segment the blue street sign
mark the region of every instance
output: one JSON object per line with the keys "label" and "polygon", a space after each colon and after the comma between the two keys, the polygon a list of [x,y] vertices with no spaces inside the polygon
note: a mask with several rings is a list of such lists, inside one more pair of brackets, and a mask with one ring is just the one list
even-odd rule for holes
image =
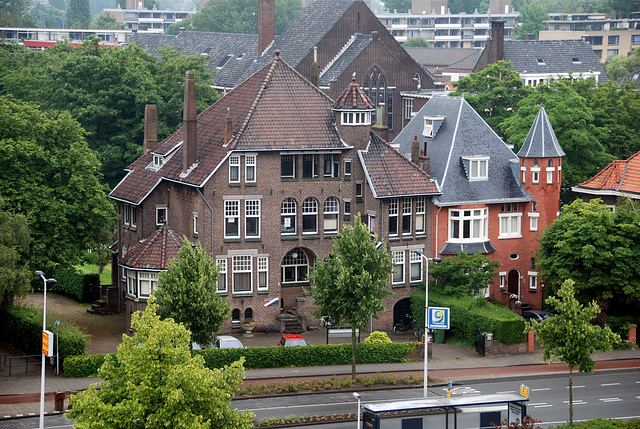
{"label": "blue street sign", "polygon": [[431,329],[450,329],[450,308],[432,307],[428,307],[428,327]]}

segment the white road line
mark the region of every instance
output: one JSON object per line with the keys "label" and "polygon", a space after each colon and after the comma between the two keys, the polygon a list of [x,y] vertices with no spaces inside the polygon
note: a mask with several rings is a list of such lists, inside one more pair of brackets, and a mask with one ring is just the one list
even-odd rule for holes
{"label": "white road line", "polygon": [[497,393],[495,394],[505,394],[514,393],[514,391],[512,390],[508,391],[495,392]]}
{"label": "white road line", "polygon": [[548,403],[527,403],[527,406],[531,406],[544,405]]}
{"label": "white road line", "polygon": [[600,398],[599,400],[603,402],[618,402],[623,400],[620,398]]}
{"label": "white road line", "polygon": [[552,389],[548,388],[538,388],[536,389],[531,389],[532,392],[537,391],[548,391]]}
{"label": "white road line", "polygon": [[640,399],[640,396],[637,396],[634,398],[639,399]]}
{"label": "white road line", "polygon": [[539,405],[533,407],[535,408],[542,408],[553,407],[553,405],[551,404],[547,404],[543,405]]}
{"label": "white road line", "polygon": [[602,386],[613,386],[620,385],[619,381],[614,383],[606,383],[600,385]]}
{"label": "white road line", "polygon": [[[577,399],[579,400],[574,400],[573,403],[575,405],[586,404],[588,403],[581,399]],[[568,405],[569,402],[570,401],[566,400],[562,402]]]}
{"label": "white road line", "polygon": [[[584,388],[586,386],[584,385],[576,385],[578,386],[573,386],[574,389],[580,388]],[[566,388],[569,389],[568,385]]]}

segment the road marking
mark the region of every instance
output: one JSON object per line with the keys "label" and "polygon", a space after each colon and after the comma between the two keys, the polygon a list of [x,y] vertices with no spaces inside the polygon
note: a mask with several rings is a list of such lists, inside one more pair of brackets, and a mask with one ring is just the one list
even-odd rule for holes
{"label": "road marking", "polygon": [[613,386],[620,385],[620,383],[618,382],[614,383],[606,383],[600,385],[602,386]]}
{"label": "road marking", "polygon": [[534,408],[542,408],[553,407],[553,404],[542,404],[538,405],[534,405]]}
{"label": "road marking", "polygon": [[527,403],[527,406],[531,406],[544,405],[548,403]]}
{"label": "road marking", "polygon": [[[573,403],[575,405],[579,405],[586,404],[588,403],[581,399],[576,399],[578,400],[574,400]],[[566,400],[562,402],[568,405],[569,402],[570,401]]]}
{"label": "road marking", "polygon": [[640,399],[640,396],[636,396],[636,399]]}
{"label": "road marking", "polygon": [[496,392],[496,394],[506,394],[513,393],[513,390],[509,390],[511,391],[506,391]]}
{"label": "road marking", "polygon": [[[584,388],[586,386],[584,385],[576,385],[578,386],[573,386],[574,389],[580,388]],[[569,389],[568,385],[566,388]]]}
{"label": "road marking", "polygon": [[623,400],[620,398],[600,398],[599,400],[603,402],[618,402]]}
{"label": "road marking", "polygon": [[548,388],[538,388],[536,389],[531,389],[532,392],[537,391],[548,391],[552,389]]}

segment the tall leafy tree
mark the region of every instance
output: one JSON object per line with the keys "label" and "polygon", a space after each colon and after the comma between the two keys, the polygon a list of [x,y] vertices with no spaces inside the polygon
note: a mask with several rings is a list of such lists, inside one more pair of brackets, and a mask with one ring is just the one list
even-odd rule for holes
{"label": "tall leafy tree", "polygon": [[230,403],[244,377],[243,359],[223,368],[211,370],[205,367],[203,356],[197,355],[192,357],[189,350],[190,338],[189,331],[182,325],[171,319],[161,320],[157,313],[157,305],[152,302],[141,316],[132,318],[133,336],[124,336],[116,354],[106,356],[105,362],[98,372],[103,381],[99,389],[94,386],[69,398],[73,409],[67,415],[74,420],[74,426],[81,429],[98,427],[119,428],[143,427],[148,429],[173,428],[221,428],[250,429],[253,425],[254,414],[248,411],[241,413],[230,407]]}
{"label": "tall leafy tree", "polygon": [[69,0],[69,3],[66,14],[66,26],[69,28],[75,28],[84,29],[88,28],[91,21],[91,17],[90,4],[89,0]]}
{"label": "tall leafy tree", "polygon": [[5,211],[5,206],[4,199],[0,196],[0,307],[13,304],[14,297],[22,297],[26,295],[30,288],[30,280],[32,277],[32,273],[26,265],[26,257],[28,254],[30,239],[26,217],[21,214],[15,214]]}
{"label": "tall leafy tree", "polygon": [[[384,4],[386,9],[390,12],[396,11],[400,13],[404,13],[408,11],[411,7],[411,0],[388,0],[384,2]],[[429,13],[432,11],[428,11]]]}
{"label": "tall leafy tree", "polygon": [[7,27],[32,27],[36,25],[31,14],[31,0],[0,0],[0,26]]}
{"label": "tall leafy tree", "polygon": [[216,263],[198,242],[192,247],[191,242],[183,236],[183,245],[179,251],[177,257],[171,262],[167,271],[160,274],[157,284],[157,290],[154,294],[160,308],[158,312],[161,317],[170,318],[185,325],[192,333],[194,341],[200,344],[206,344],[211,341],[213,333],[218,332],[223,323],[229,318],[230,308],[216,290],[216,284],[219,273]]}
{"label": "tall leafy tree", "polygon": [[576,297],[582,302],[608,300],[640,304],[640,260],[640,210],[634,210],[620,204],[614,212],[599,200],[592,200],[588,203],[577,200],[569,205],[564,206],[559,217],[543,232],[539,240],[540,246],[539,272],[553,290],[557,290],[567,279],[572,278]]}
{"label": "tall leafy tree", "polygon": [[539,35],[539,31],[545,29],[544,21],[549,20],[549,10],[546,2],[542,0],[528,0],[523,2],[522,6],[518,9],[520,13],[519,21],[513,30],[514,38],[519,39],[525,34],[533,34],[537,40]]}
{"label": "tall leafy tree", "polygon": [[318,261],[309,278],[315,283],[311,293],[315,304],[319,307],[315,314],[319,317],[330,315],[337,323],[346,322],[352,327],[352,379],[356,379],[356,329],[364,330],[370,317],[377,317],[377,313],[383,310],[383,299],[391,294],[387,285],[393,270],[391,258],[384,247],[377,249],[375,245],[376,239],[372,240],[368,227],[362,223],[360,214],[357,214],[353,226],[346,226],[334,241],[332,251],[323,261]]}
{"label": "tall leafy tree", "polygon": [[429,285],[431,290],[437,290],[446,295],[462,296],[477,295],[484,289],[489,287],[493,283],[492,278],[497,275],[497,269],[500,265],[500,261],[493,261],[488,257],[481,253],[469,255],[461,251],[458,255],[452,257],[444,258],[439,264],[431,264],[429,273],[434,279],[433,284]]}
{"label": "tall leafy tree", "polygon": [[108,13],[101,13],[92,23],[90,28],[109,30],[117,30],[121,28],[121,24],[115,19],[115,17]]}
{"label": "tall leafy tree", "polygon": [[411,38],[401,45],[404,47],[429,47],[429,43],[424,39],[420,38]]}
{"label": "tall leafy tree", "polygon": [[608,58],[604,65],[604,66],[608,79],[613,80],[617,80],[628,74],[640,69],[640,53],[636,48],[630,56],[616,55]]}
{"label": "tall leafy tree", "polygon": [[556,297],[550,297],[545,301],[556,313],[555,317],[549,318],[540,323],[533,322],[528,324],[527,331],[534,331],[537,338],[544,348],[543,359],[549,362],[560,361],[566,363],[569,370],[569,423],[573,426],[573,372],[575,368],[582,372],[590,373],[594,371],[596,364],[591,358],[591,354],[598,351],[607,352],[611,350],[612,346],[620,342],[620,336],[612,332],[609,327],[602,327],[590,323],[601,310],[596,303],[592,302],[585,306],[574,297],[574,282],[570,279],[566,279],[563,283]]}
{"label": "tall leafy tree", "polygon": [[68,113],[53,111],[43,112],[34,104],[22,102],[6,96],[0,96],[0,193],[4,198],[8,211],[26,216],[31,238],[29,264],[31,268],[46,271],[55,266],[70,267],[81,261],[83,249],[95,248],[107,241],[107,230],[115,223],[116,214],[105,188],[100,182],[100,163],[85,141],[85,134],[80,125]]}

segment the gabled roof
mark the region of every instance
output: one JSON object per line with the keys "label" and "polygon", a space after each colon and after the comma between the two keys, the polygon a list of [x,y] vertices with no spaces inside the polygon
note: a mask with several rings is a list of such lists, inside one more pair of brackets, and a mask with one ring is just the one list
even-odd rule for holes
{"label": "gabled roof", "polygon": [[[128,167],[129,172],[110,194],[111,198],[138,205],[164,179],[198,187],[202,187],[232,150],[256,150],[343,149],[347,147],[341,140],[334,124],[334,118],[331,109],[332,100],[314,86],[280,58],[276,57],[267,65],[204,111],[197,117],[197,164],[186,177],[182,177],[183,167],[183,128],[179,129],[161,143],[155,150],[140,157]],[[231,117],[233,125],[233,137],[225,146],[224,141],[227,111]],[[151,168],[154,154],[169,155],[164,157],[164,165],[158,171]]]}
{"label": "gabled roof", "polygon": [[361,89],[359,85],[356,83],[356,79],[354,75],[351,83],[336,100],[333,105],[333,109],[338,110],[350,110],[354,109],[363,110],[372,110],[376,108],[371,101]]}
{"label": "gabled roof", "polygon": [[346,70],[355,60],[373,41],[372,36],[356,33],[351,38],[347,45],[321,73],[319,80],[319,85],[323,87],[328,87],[331,80],[342,75]]}
{"label": "gabled roof", "polygon": [[565,155],[557,140],[556,136],[545,110],[542,105],[539,111],[524,142],[522,147],[518,153],[519,157],[537,158],[560,157]]}
{"label": "gabled roof", "polygon": [[512,40],[504,42],[504,60],[512,62],[514,71],[523,74],[552,74],[573,73],[576,77],[581,73],[599,73],[598,82],[607,82],[607,76],[600,62],[589,44],[581,40],[537,40],[531,41]]}
{"label": "gabled roof", "polygon": [[[400,150],[408,159],[411,155],[411,143],[417,135],[422,146],[427,139],[427,154],[430,158],[430,176],[436,179],[443,194],[435,201],[439,205],[450,205],[515,201],[524,201],[532,199],[524,190],[517,178],[519,165],[517,156],[513,152],[462,97],[433,96],[394,140],[393,144],[399,146]],[[488,180],[469,180],[465,164],[472,158],[488,158]],[[433,138],[423,138],[424,117],[445,117]]]}
{"label": "gabled roof", "polygon": [[120,260],[120,265],[133,269],[162,270],[167,270],[169,264],[177,255],[182,243],[176,233],[163,224],[159,229],[128,251]]}
{"label": "gabled roof", "polygon": [[622,196],[629,196],[633,198],[640,198],[640,152],[638,152],[626,160],[618,160],[611,163],[592,178],[571,189],[577,192],[591,194]]}
{"label": "gabled roof", "polygon": [[371,132],[369,145],[366,150],[362,150],[358,153],[374,197],[379,198],[399,197],[413,195],[436,195],[440,193],[436,182],[426,173],[386,142],[378,137],[375,133]]}

